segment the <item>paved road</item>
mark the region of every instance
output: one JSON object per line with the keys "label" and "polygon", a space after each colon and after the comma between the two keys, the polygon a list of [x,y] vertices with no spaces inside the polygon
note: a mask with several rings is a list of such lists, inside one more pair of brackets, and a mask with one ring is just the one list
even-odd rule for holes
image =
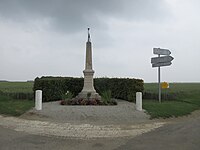
{"label": "paved road", "polygon": [[1,132],[0,141],[0,150],[108,150],[106,149],[111,150],[116,148],[124,144],[127,139],[125,138],[116,138],[96,139],[91,139],[87,140],[81,139],[58,138],[54,137],[50,137],[35,135],[28,134],[24,132],[18,132],[10,129],[4,128],[0,126],[0,134]]}
{"label": "paved road", "polygon": [[123,145],[117,148],[116,150],[144,150],[195,150],[199,150],[200,148],[200,116],[198,117],[185,119],[183,122],[183,120],[166,125],[156,130],[131,139]]}
{"label": "paved road", "polygon": [[173,121],[173,122],[155,130],[144,134],[134,138],[111,138],[89,139],[77,139],[49,137],[37,135],[33,135],[23,132],[19,132],[9,129],[0,126],[0,134],[1,132],[0,141],[0,149],[3,150],[37,150],[35,149],[49,150],[53,149],[60,150],[77,150],[75,149],[84,150],[143,150],[161,150],[159,149],[166,150],[200,150],[200,116],[195,117],[189,117],[186,119]]}

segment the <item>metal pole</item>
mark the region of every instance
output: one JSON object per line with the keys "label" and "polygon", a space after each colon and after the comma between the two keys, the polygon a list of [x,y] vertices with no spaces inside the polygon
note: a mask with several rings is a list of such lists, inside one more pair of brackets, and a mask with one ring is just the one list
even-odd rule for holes
{"label": "metal pole", "polygon": [[161,90],[160,77],[160,67],[158,67],[158,80],[159,92],[159,102],[161,102]]}
{"label": "metal pole", "polygon": [[[159,93],[159,101],[161,104],[161,90],[160,77],[160,67],[158,67],[158,79]],[[157,56],[160,57],[160,55]]]}

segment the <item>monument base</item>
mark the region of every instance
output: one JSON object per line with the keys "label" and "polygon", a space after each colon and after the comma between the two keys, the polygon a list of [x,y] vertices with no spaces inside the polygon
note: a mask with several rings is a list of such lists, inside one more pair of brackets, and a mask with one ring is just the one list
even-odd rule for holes
{"label": "monument base", "polygon": [[77,98],[78,98],[82,99],[80,98],[85,99],[96,99],[101,100],[101,96],[97,93],[95,92],[97,91],[82,91],[78,94]]}

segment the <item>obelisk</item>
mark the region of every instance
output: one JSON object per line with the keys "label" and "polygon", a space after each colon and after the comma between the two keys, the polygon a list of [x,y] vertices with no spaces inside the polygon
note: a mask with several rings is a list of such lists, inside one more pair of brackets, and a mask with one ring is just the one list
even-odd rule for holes
{"label": "obelisk", "polygon": [[90,37],[90,33],[89,32],[90,28],[88,28],[88,38],[86,44],[86,55],[85,66],[85,70],[83,71],[84,77],[84,86],[81,92],[79,93],[78,98],[82,98],[84,99],[88,98],[89,95],[91,97],[89,98],[101,99],[101,98],[94,88],[93,81],[94,69],[93,71],[92,64],[92,45]]}

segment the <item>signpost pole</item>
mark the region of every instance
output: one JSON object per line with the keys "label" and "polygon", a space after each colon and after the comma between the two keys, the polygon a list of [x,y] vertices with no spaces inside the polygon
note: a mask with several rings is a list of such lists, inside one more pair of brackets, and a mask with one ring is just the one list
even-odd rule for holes
{"label": "signpost pole", "polygon": [[[152,67],[158,67],[158,99],[160,104],[161,102],[161,82],[160,84],[161,78],[161,68],[159,67],[164,66],[169,66],[173,63],[170,62],[174,59],[171,55],[170,57],[171,52],[167,49],[153,48],[153,54],[159,55],[157,56],[159,57],[155,57],[151,58]],[[160,55],[165,55],[161,57]]]}
{"label": "signpost pole", "polygon": [[[158,83],[159,89],[159,93],[158,98],[159,96],[159,101],[161,104],[161,90],[160,77],[160,65],[158,68]],[[160,57],[160,55],[157,56]]]}

